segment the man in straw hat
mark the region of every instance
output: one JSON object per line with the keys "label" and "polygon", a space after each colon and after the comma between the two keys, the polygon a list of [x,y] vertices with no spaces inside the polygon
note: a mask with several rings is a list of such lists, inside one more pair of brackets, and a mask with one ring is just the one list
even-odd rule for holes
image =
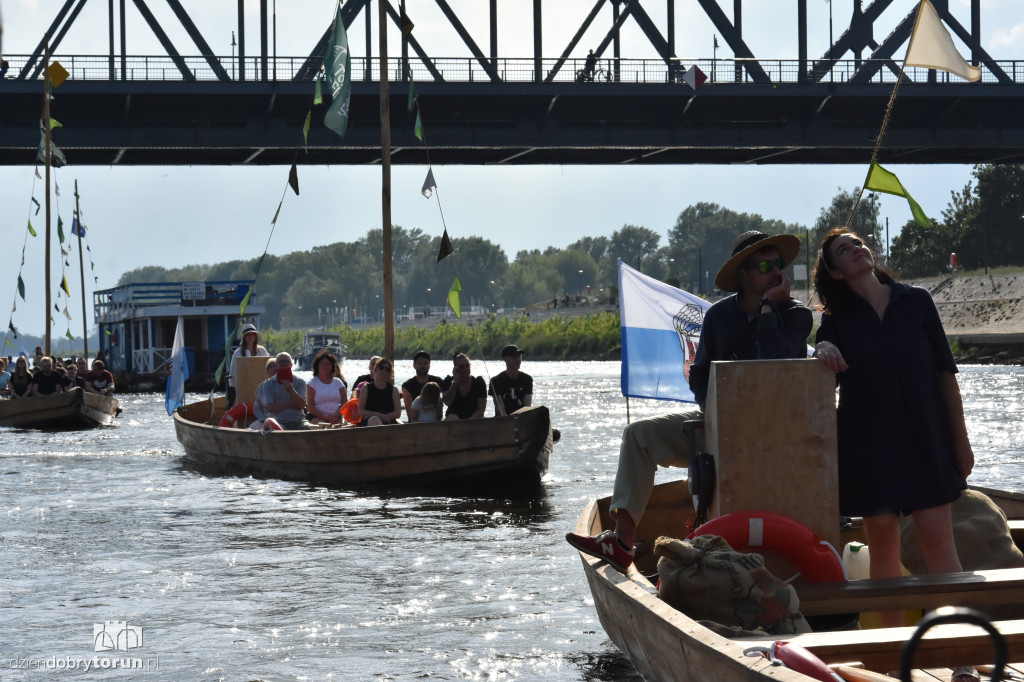
{"label": "man in straw hat", "polygon": [[[790,295],[790,283],[784,271],[794,260],[800,248],[799,238],[789,234],[770,236],[757,231],[749,231],[738,236],[733,243],[730,257],[717,274],[715,282],[719,289],[736,293],[711,306],[705,313],[697,353],[689,373],[689,385],[701,410],[665,414],[636,421],[624,429],[611,505],[617,528],[594,537],[572,533],[566,535],[567,541],[578,550],[605,560],[615,568],[624,571],[633,563],[635,528],[641,517],[653,488],[657,466],[687,466],[689,462],[689,444],[681,428],[684,421],[703,418],[711,361],[793,358],[807,357],[806,341],[812,327],[811,311]],[[704,447],[703,432],[697,430],[695,447],[699,453]]]}

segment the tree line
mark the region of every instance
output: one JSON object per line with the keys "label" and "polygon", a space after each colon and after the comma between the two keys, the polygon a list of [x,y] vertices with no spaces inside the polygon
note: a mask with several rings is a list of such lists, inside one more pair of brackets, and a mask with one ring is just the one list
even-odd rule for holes
{"label": "tree line", "polygon": [[[655,278],[703,295],[713,294],[715,272],[728,258],[734,236],[753,229],[769,234],[794,233],[806,243],[797,262],[812,265],[823,238],[832,227],[846,224],[861,189],[839,190],[810,228],[733,210],[705,201],[683,208],[663,245],[660,233],[646,227],[626,224],[608,236],[585,237],[563,248],[520,250],[511,260],[500,246],[481,236],[451,239],[455,254],[437,263],[440,240],[416,228],[393,227],[393,298],[396,314],[408,313],[410,308],[444,310],[450,285],[458,275],[463,291],[463,305],[477,305],[490,312],[519,308],[577,295],[605,303],[617,302],[617,258]],[[889,246],[889,267],[905,279],[949,273],[949,253],[957,253],[959,266],[970,269],[1024,264],[1024,241],[1017,236],[1024,217],[1024,165],[989,165],[974,167],[974,181],[952,196],[947,208],[925,228],[909,220]],[[265,256],[256,285],[257,302],[268,310],[263,326],[281,329],[359,318],[380,319],[382,308],[382,230],[377,228],[355,241],[318,246],[309,251]],[[145,266],[123,273],[118,283],[253,279],[258,258],[172,268]],[[850,227],[865,237],[878,253],[884,253],[886,241],[878,197],[872,193],[862,195]]]}

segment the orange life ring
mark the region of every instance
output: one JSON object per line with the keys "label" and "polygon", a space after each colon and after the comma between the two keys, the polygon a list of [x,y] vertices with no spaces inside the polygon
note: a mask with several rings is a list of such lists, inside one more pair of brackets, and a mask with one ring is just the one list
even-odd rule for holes
{"label": "orange life ring", "polygon": [[219,424],[220,427],[231,428],[235,427],[237,421],[241,418],[249,419],[255,417],[252,407],[244,403],[242,403],[233,407],[226,412]]}
{"label": "orange life ring", "polygon": [[717,535],[722,537],[736,550],[745,552],[756,551],[762,547],[777,552],[793,562],[807,582],[847,581],[845,569],[840,556],[834,548],[801,522],[776,513],[761,511],[743,511],[732,513],[710,520],[689,535],[687,540],[699,535]]}

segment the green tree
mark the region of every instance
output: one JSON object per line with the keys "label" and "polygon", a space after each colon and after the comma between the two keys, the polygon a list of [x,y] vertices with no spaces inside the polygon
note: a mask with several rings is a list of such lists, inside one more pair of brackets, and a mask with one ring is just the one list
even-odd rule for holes
{"label": "green tree", "polygon": [[977,183],[977,210],[967,235],[962,241],[963,263],[966,268],[1024,264],[1024,239],[1022,235],[1024,220],[1024,165],[997,165],[975,166],[974,173]]}
{"label": "green tree", "polygon": [[661,236],[652,230],[642,227],[627,224],[612,234],[606,258],[610,258],[613,262],[620,258],[626,263],[636,269],[646,273],[649,266],[657,261],[657,256]]}
{"label": "green tree", "polygon": [[739,214],[713,203],[702,202],[685,208],[678,216],[675,225],[669,230],[669,245],[664,254],[664,258],[669,265],[669,275],[678,277],[683,287],[707,294],[714,286],[714,277],[717,271],[730,257],[732,244],[738,235],[748,231],[755,230],[771,235],[786,233],[803,233],[802,228],[775,220],[768,220],[757,214]]}
{"label": "green tree", "polygon": [[879,254],[883,252],[882,225],[879,220],[880,202],[876,193],[866,192],[857,204],[859,188],[855,188],[852,192],[846,192],[840,188],[828,207],[823,208],[811,230],[810,253],[817,254],[826,235],[835,227],[845,227],[856,204],[856,212],[848,228],[861,236],[872,250]]}
{"label": "green tree", "polygon": [[890,266],[902,278],[925,277],[942,274],[948,262],[948,255],[953,248],[951,231],[945,224],[935,222],[929,227],[923,227],[911,219],[902,228],[899,235],[893,240],[891,248]]}

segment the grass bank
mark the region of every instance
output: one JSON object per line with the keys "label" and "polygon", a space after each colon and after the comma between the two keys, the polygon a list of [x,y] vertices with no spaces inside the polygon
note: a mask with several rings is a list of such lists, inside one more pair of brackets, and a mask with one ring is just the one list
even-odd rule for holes
{"label": "grass bank", "polygon": [[[475,324],[442,323],[432,328],[409,327],[395,329],[395,354],[397,358],[409,358],[421,348],[437,358],[446,358],[459,349],[472,357],[498,358],[502,347],[511,343],[525,350],[531,359],[546,360],[588,359],[593,360],[619,360],[621,351],[620,326],[618,313],[599,312],[592,314],[568,317],[555,316],[535,323],[525,316],[491,318]],[[356,329],[342,325],[328,330],[340,333],[350,355],[360,357],[383,354],[384,346],[384,326]],[[264,344],[272,353],[293,352],[301,343],[304,331],[275,332],[268,330],[263,334]]]}

